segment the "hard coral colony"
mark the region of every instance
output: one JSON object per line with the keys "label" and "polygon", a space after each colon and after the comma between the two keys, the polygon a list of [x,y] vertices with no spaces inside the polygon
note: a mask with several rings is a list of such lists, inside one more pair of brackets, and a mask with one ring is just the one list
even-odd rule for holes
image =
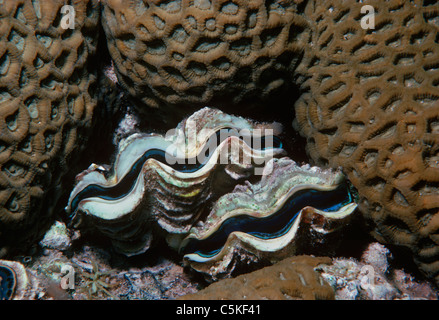
{"label": "hard coral colony", "polygon": [[[18,259],[19,254],[32,256],[25,264],[0,259],[0,299],[63,297],[111,298],[117,299],[143,292],[142,283],[135,280],[134,264],[142,260],[145,266],[171,255],[172,265],[189,292],[188,275],[201,274],[207,282],[218,282],[187,299],[332,299],[343,296],[332,273],[347,265],[360,265],[336,256],[343,249],[346,233],[359,234],[357,253],[359,257],[368,231],[379,243],[407,247],[417,266],[434,284],[439,284],[438,200],[439,162],[439,5],[436,1],[370,0],[365,1],[321,0],[77,0],[67,6],[64,0],[0,0],[0,258]],[[72,262],[80,272],[81,289],[59,293],[50,283],[60,281],[46,260]],[[291,142],[306,144],[307,155],[298,154]],[[97,249],[108,241],[112,244],[102,250],[107,258],[97,258]],[[117,260],[118,268],[99,266]],[[307,158],[311,164],[300,164],[292,159]],[[72,28],[65,25],[68,12],[74,24]],[[365,9],[369,9],[368,26],[364,26]],[[164,285],[159,283],[160,297],[165,297]],[[56,219],[57,228],[47,232]],[[34,250],[42,246],[42,256]],[[381,279],[389,272],[379,271]],[[52,237],[63,236],[61,243]]]}

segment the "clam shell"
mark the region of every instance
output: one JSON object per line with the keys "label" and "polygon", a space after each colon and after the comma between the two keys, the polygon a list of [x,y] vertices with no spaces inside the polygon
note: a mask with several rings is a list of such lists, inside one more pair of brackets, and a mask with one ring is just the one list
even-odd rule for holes
{"label": "clam shell", "polygon": [[307,165],[300,167],[290,158],[270,159],[265,169],[271,171],[257,183],[237,186],[234,191],[219,198],[204,222],[200,222],[190,230],[189,235],[182,241],[180,250],[184,255],[184,261],[194,269],[213,279],[229,276],[237,266],[252,262],[265,261],[274,262],[296,254],[308,245],[315,247],[321,244],[327,245],[324,239],[341,231],[349,222],[357,206],[353,200],[343,175],[340,171],[325,170]]}
{"label": "clam shell", "polygon": [[[142,253],[148,249],[152,239],[152,233],[173,234],[184,234],[188,232],[211,197],[215,184],[235,185],[240,178],[245,178],[253,174],[261,174],[265,163],[284,152],[274,135],[279,133],[280,128],[275,124],[257,124],[242,118],[228,115],[216,109],[204,108],[191,116],[165,135],[137,133],[130,136],[120,142],[115,161],[111,168],[93,164],[84,172],[77,176],[77,183],[71,194],[66,209],[74,221],[81,221],[82,215],[88,216],[94,225],[113,240],[118,251],[130,255]],[[222,181],[216,181],[220,176]]]}

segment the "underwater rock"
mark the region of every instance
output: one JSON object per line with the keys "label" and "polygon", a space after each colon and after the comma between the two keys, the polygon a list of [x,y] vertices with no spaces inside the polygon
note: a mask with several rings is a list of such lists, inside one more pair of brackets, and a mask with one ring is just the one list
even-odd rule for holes
{"label": "underwater rock", "polygon": [[[359,207],[371,229],[373,235],[378,241],[410,248],[420,269],[439,284],[439,239],[437,235],[439,227],[439,125],[439,91],[438,87],[439,71],[439,45],[437,38],[439,31],[439,4],[435,1],[388,1],[372,0],[360,2],[312,0],[308,2],[305,14],[311,23],[313,47],[306,51],[303,64],[297,68],[302,80],[301,87],[304,93],[295,106],[296,115],[295,126],[307,139],[307,150],[314,164],[321,166],[342,167],[349,179],[359,192]],[[369,24],[374,20],[373,28],[363,27],[365,21]],[[374,17],[368,21],[367,13]]]}
{"label": "underwater rock", "polygon": [[374,268],[378,270],[381,274],[385,274],[389,272],[390,266],[389,261],[392,257],[390,250],[383,245],[377,242],[373,242],[375,243],[370,244],[364,253],[362,254],[361,261],[366,264],[373,265]]}
{"label": "underwater rock", "polygon": [[178,299],[180,300],[285,300],[333,300],[335,296],[332,288],[320,275],[315,269],[320,265],[331,264],[331,259],[327,257],[297,256],[285,259],[275,264],[253,272],[248,274],[241,275],[232,279],[224,279],[210,285],[206,288],[194,294],[188,294]]}
{"label": "underwater rock", "polygon": [[261,175],[265,163],[272,158],[283,154],[282,145],[276,135],[281,131],[277,124],[257,124],[239,117],[231,116],[215,109],[204,108],[183,121],[166,135],[136,133],[121,141],[112,168],[93,164],[85,171],[78,175],[76,185],[71,193],[66,209],[75,223],[80,224],[84,216],[97,228],[112,239],[113,244],[118,251],[127,255],[141,254],[150,247],[154,232],[165,234],[186,234],[201,213],[213,193],[224,194],[241,180],[256,175]]}
{"label": "underwater rock", "polygon": [[47,231],[44,237],[40,242],[40,244],[43,248],[47,248],[51,249],[60,250],[62,251],[68,249],[71,245],[71,238],[68,230],[66,226],[63,222],[55,221],[51,228]]}
{"label": "underwater rock", "polygon": [[348,225],[356,206],[343,175],[340,171],[325,170],[307,165],[299,166],[289,158],[273,159],[264,167],[267,171],[257,183],[236,186],[233,192],[225,195],[218,199],[205,221],[199,221],[190,231],[188,236],[183,240],[180,250],[184,255],[184,261],[196,270],[215,280],[222,277],[229,277],[236,267],[256,262],[274,262],[304,251],[312,250],[312,253],[328,254],[331,246],[337,246],[342,230]]}
{"label": "underwater rock", "polygon": [[392,264],[391,257],[387,248],[381,244],[374,242],[367,247],[359,261],[353,258],[338,257],[333,259],[332,264],[322,265],[317,268],[323,278],[334,288],[336,300],[438,300],[437,292],[432,284],[424,280],[417,280],[411,275],[400,269],[396,269]]}
{"label": "underwater rock", "polygon": [[300,60],[309,37],[306,19],[302,16],[303,6],[299,1],[262,0],[204,1],[157,0],[149,1],[136,0],[127,2],[116,0],[104,0],[103,5],[102,22],[107,39],[108,46],[120,84],[137,100],[142,101],[141,108],[146,118],[151,117],[153,113],[162,111],[164,119],[176,116],[181,119],[183,114],[194,111],[203,106],[232,106],[226,111],[232,111],[234,107],[244,109],[244,102],[259,103],[263,101],[266,108],[270,105],[270,100],[292,88],[292,73]]}
{"label": "underwater rock", "polygon": [[70,168],[77,163],[89,134],[92,123],[92,118],[97,102],[95,86],[96,82],[96,69],[89,63],[96,50],[98,34],[96,30],[99,23],[99,4],[97,0],[74,1],[72,5],[75,12],[75,27],[71,29],[62,27],[62,7],[66,4],[64,0],[31,1],[2,1],[0,8],[0,257],[14,254],[18,250],[26,250],[40,239],[53,222],[55,213],[59,207],[59,199],[65,187],[62,179]]}
{"label": "underwater rock", "polygon": [[322,266],[320,269],[322,278],[326,280],[335,290],[337,300],[391,300],[396,299],[399,295],[398,289],[389,283],[388,279],[371,265],[364,264],[353,259],[334,259],[333,264],[329,266]]}

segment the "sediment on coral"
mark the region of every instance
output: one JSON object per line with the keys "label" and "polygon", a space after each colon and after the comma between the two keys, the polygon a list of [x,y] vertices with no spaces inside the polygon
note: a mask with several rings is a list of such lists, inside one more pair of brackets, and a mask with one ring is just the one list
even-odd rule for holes
{"label": "sediment on coral", "polygon": [[270,1],[260,0],[214,1],[208,0],[198,1],[146,1],[138,0],[127,2],[104,0],[102,20],[109,48],[120,84],[140,103],[143,113],[150,115],[157,112],[162,113],[164,118],[186,115],[205,105],[210,105],[215,107],[228,106],[227,113],[237,108],[244,109],[244,103],[265,103],[281,94],[289,94],[292,86],[292,72],[300,61],[305,45],[308,40],[307,23],[302,14],[303,6],[299,1]]}
{"label": "sediment on coral", "polygon": [[230,116],[216,109],[204,108],[183,121],[176,129],[165,135],[136,133],[121,141],[112,167],[93,164],[86,170],[77,176],[77,182],[72,192],[66,209],[74,223],[79,225],[85,219],[112,239],[113,245],[118,251],[127,255],[141,254],[150,248],[154,233],[169,235],[183,235],[189,231],[211,199],[230,190],[238,182],[253,176],[261,175],[265,163],[274,157],[284,154],[281,142],[274,136],[281,128],[275,124],[258,124],[240,117]]}
{"label": "sediment on coral", "polygon": [[[313,46],[306,51],[303,62],[298,68],[297,79],[304,93],[295,105],[296,115],[295,126],[307,139],[307,150],[314,163],[321,166],[342,167],[349,179],[358,190],[360,195],[359,208],[370,225],[373,234],[379,241],[410,248],[421,270],[439,284],[439,241],[437,236],[439,211],[438,195],[439,169],[438,163],[439,155],[439,89],[439,43],[439,5],[434,1],[384,1],[348,2],[339,0],[327,1],[308,1],[304,14],[310,22]],[[366,5],[373,7],[374,28],[362,28],[365,13],[360,11]]]}
{"label": "sediment on coral", "polygon": [[179,300],[288,300],[333,300],[335,296],[334,291],[330,285],[323,279],[315,269],[318,265],[331,264],[331,259],[327,257],[297,256],[288,258],[271,266],[231,279],[226,279],[213,283],[206,288],[194,294],[190,294],[180,297]]}
{"label": "sediment on coral", "polygon": [[99,22],[99,0],[74,1],[72,5],[75,11],[75,26],[72,30],[61,25],[62,15],[61,9],[65,2],[60,0],[30,1],[18,1],[3,1],[0,7],[0,220],[0,256],[4,256],[17,249],[26,249],[37,241],[51,224],[57,207],[57,201],[63,191],[62,178],[66,172],[77,160],[88,136],[94,109],[97,103],[95,86],[96,70],[90,65],[91,59],[95,52],[98,34],[96,30]]}

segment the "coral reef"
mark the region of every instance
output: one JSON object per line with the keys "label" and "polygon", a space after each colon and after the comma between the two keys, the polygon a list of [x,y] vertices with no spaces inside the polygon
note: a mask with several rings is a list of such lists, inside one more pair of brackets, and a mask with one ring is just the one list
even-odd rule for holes
{"label": "coral reef", "polygon": [[[311,46],[306,51],[302,65],[298,69],[297,81],[304,93],[295,105],[296,115],[295,126],[307,139],[307,150],[314,163],[321,166],[341,167],[360,194],[359,207],[377,240],[410,248],[420,269],[439,284],[439,204],[438,199],[439,165],[439,101],[439,42],[439,5],[434,1],[385,1],[373,0],[358,2],[335,0],[327,1],[311,0],[306,7],[305,15],[311,22]],[[363,22],[371,23],[370,19],[362,9],[366,4],[373,7],[374,28],[362,27]]]}
{"label": "coral reef", "polygon": [[[181,266],[181,258],[170,248],[163,247],[145,257],[128,258],[123,255],[115,254],[111,247],[82,244],[74,230],[67,228],[67,233],[74,245],[67,249],[45,247],[40,254],[22,260],[24,262],[0,260],[0,265],[6,265],[25,277],[23,281],[17,281],[18,289],[12,299],[55,300],[124,300],[143,299],[147,300],[192,299],[244,299],[244,295],[249,299],[337,299],[341,300],[356,299],[396,299],[419,299],[438,300],[437,290],[431,283],[400,268],[386,247],[372,241],[359,258],[337,256],[333,258],[325,257],[298,256],[287,259],[295,264],[279,265],[259,270],[257,274],[243,274],[234,279],[225,279],[210,285],[198,277],[194,277]],[[244,268],[241,273],[249,273],[249,269]],[[27,286],[19,285],[27,282]]]}
{"label": "coral reef", "polygon": [[[122,120],[109,139],[103,129],[96,137],[100,151],[113,142],[117,149],[111,166],[93,164],[78,176],[66,208],[74,224],[95,228],[110,238],[113,245],[103,255],[138,255],[150,249],[156,239],[168,250],[180,248],[184,263],[214,279],[247,269],[256,261],[271,264],[310,245],[320,255],[329,255],[341,239],[339,225],[346,226],[357,204],[373,236],[382,244],[372,243],[359,261],[352,258],[326,258],[296,257],[248,275],[221,282],[189,298],[360,299],[438,299],[432,287],[390,266],[390,252],[383,243],[409,248],[419,269],[439,286],[439,6],[436,1],[370,0],[351,2],[343,0],[131,0],[32,0],[0,1],[0,259],[30,253],[29,247],[40,245],[44,256],[17,261],[0,260],[0,299],[170,299],[196,289],[176,261],[161,260],[158,265],[139,268],[115,269],[92,248],[79,253],[71,243],[81,235],[59,221],[44,235],[65,203],[75,172],[84,150],[91,157],[93,145],[88,144],[92,127],[114,127],[116,108]],[[296,190],[287,168],[294,167],[290,159],[267,161],[284,153],[277,137],[268,148],[249,139],[256,131],[263,142],[273,135],[259,131],[278,129],[276,124],[258,123],[202,106],[207,105],[244,116],[254,111],[257,120],[272,112],[279,118],[285,113],[285,97],[296,100],[294,127],[307,141],[307,151],[313,163],[323,169],[306,166],[294,170],[305,170],[303,190]],[[95,58],[101,21],[107,42],[101,55],[109,55],[114,60],[104,68]],[[348,191],[338,170],[328,174],[323,168],[340,169],[358,191],[359,199],[344,198],[338,190]],[[328,177],[344,188],[320,189],[308,174],[312,171],[320,178]],[[73,289],[60,289],[66,264],[77,274]],[[74,8],[74,28],[65,27],[65,4]],[[112,119],[106,124],[99,117],[111,109]],[[178,127],[166,136],[155,132],[173,127]],[[271,171],[254,179],[262,169]],[[174,283],[190,289],[175,289]],[[327,194],[334,203],[327,204]]]}
{"label": "coral reef", "polygon": [[35,243],[44,233],[53,221],[53,217],[57,209],[57,201],[64,186],[61,179],[78,158],[81,149],[87,137],[94,109],[97,103],[95,95],[95,70],[89,66],[92,56],[96,50],[99,18],[98,0],[75,1],[72,5],[75,11],[75,27],[71,29],[62,27],[63,14],[61,10],[66,1],[59,0],[29,1],[16,1],[2,1],[0,8],[0,257],[9,254],[17,248],[24,249]]}
{"label": "coral reef", "polygon": [[[438,157],[438,59],[439,6],[433,1],[416,0],[411,2],[370,0],[353,4],[342,0],[276,1],[151,1],[147,2],[135,1],[126,6],[115,0],[104,3],[103,23],[119,81],[132,96],[150,106],[179,111],[211,102],[234,105],[254,100],[263,101],[271,89],[287,83],[299,85],[303,93],[295,106],[296,118],[294,126],[307,140],[307,150],[314,164],[336,168],[340,165],[361,196],[359,206],[377,241],[410,247],[417,264],[431,278],[439,277],[439,262],[437,184],[439,180]],[[374,9],[373,17],[367,17],[363,8]],[[227,66],[227,71],[221,70],[221,66]]]}
{"label": "coral reef", "polygon": [[341,257],[333,259],[332,264],[318,267],[317,269],[321,274],[322,278],[326,280],[335,290],[335,298],[338,300],[437,300],[438,296],[436,291],[433,285],[427,282],[416,281],[413,276],[400,269],[395,269],[391,263],[392,257],[389,250],[381,244],[375,242],[370,244],[361,257],[359,261],[353,258],[345,258]]}
{"label": "coral reef", "polygon": [[[55,249],[46,248],[43,255],[35,257],[32,262],[27,265],[26,270],[35,280],[36,285],[27,289],[27,295],[32,295],[33,299],[44,300],[131,300],[135,299],[154,300],[164,300],[175,299],[185,294],[197,292],[197,283],[188,277],[181,266],[167,256],[166,250],[160,250],[160,258],[150,258],[140,266],[129,262],[126,257],[114,255],[111,249],[84,245],[68,253]],[[70,275],[73,281],[70,285],[64,279]]]}
{"label": "coral reef", "polygon": [[264,169],[268,171],[256,184],[237,185],[233,192],[222,196],[214,205],[209,215],[196,223],[182,243],[180,250],[184,255],[185,262],[196,270],[215,280],[225,277],[230,277],[235,268],[244,266],[257,262],[262,265],[275,262],[302,252],[311,253],[321,253],[327,255],[331,253],[331,246],[336,247],[344,229],[348,227],[356,206],[341,172],[329,170],[324,171],[308,165],[299,166],[289,158],[274,158],[267,163]]}
{"label": "coral reef", "polygon": [[274,124],[257,124],[238,117],[230,116],[216,109],[204,108],[181,122],[179,126],[164,136],[156,134],[134,134],[120,142],[115,161],[112,169],[92,164],[88,169],[77,176],[77,183],[72,192],[66,209],[74,221],[80,223],[84,215],[96,227],[112,239],[115,249],[127,255],[136,255],[144,252],[150,247],[153,237],[154,229],[166,234],[186,234],[200,214],[213,193],[223,194],[237,183],[241,179],[262,173],[262,168],[267,161],[284,153],[279,140],[274,136],[279,128]]}
{"label": "coral reef", "polygon": [[271,266],[231,279],[225,279],[212,284],[206,288],[194,294],[189,294],[179,298],[182,300],[259,300],[263,299],[276,300],[290,300],[294,299],[313,300],[332,300],[335,296],[333,288],[314,270],[320,265],[325,264],[331,264],[331,259],[326,257],[297,256],[285,259]]}
{"label": "coral reef", "polygon": [[231,106],[228,111],[238,108],[244,109],[242,103],[267,101],[283,91],[287,91],[292,85],[292,74],[302,55],[306,42],[307,22],[302,15],[303,5],[302,1],[226,0],[217,1],[205,0],[146,1],[138,0],[127,2],[116,0],[104,0],[102,20],[107,39],[109,51],[113,60],[120,84],[136,99],[142,102],[141,107],[150,118],[153,110],[159,108],[167,119],[177,115],[186,114],[206,105],[217,107]]}

